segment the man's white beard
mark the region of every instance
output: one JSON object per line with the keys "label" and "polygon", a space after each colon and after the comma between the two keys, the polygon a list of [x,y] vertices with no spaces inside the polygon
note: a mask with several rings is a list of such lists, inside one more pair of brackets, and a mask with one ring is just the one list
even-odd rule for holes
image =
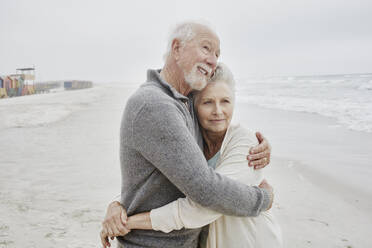
{"label": "man's white beard", "polygon": [[204,89],[207,84],[207,78],[206,76],[201,74],[198,70],[198,66],[202,67],[203,68],[207,68],[207,66],[206,65],[201,63],[197,63],[192,69],[189,73],[184,72],[185,81],[192,89],[201,91],[200,90]]}

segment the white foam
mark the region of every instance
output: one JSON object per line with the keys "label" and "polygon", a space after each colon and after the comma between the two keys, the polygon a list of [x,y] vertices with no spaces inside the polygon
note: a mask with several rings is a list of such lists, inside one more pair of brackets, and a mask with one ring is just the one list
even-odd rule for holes
{"label": "white foam", "polygon": [[328,117],[336,118],[338,122],[354,130],[372,132],[372,75],[369,77],[357,75],[347,75],[346,79],[344,74],[336,76],[326,76],[277,78],[252,79],[238,82],[237,98],[240,102],[259,105],[264,107],[294,111],[316,113]]}
{"label": "white foam", "polygon": [[369,80],[371,81],[362,84],[357,88],[360,90],[372,90],[372,80]]}

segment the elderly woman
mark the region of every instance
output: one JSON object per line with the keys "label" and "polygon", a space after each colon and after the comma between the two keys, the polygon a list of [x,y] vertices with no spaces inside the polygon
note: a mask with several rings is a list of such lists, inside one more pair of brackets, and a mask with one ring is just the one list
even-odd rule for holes
{"label": "elderly woman", "polygon": [[[242,183],[258,186],[263,180],[263,170],[256,170],[246,165],[246,151],[257,144],[257,140],[254,134],[241,126],[230,124],[234,107],[234,82],[232,74],[225,65],[219,64],[212,80],[205,89],[195,95],[195,105],[204,140],[204,153],[209,165],[215,168],[218,173],[229,177]],[[280,228],[270,210],[261,213],[256,217],[242,217],[226,216],[212,210],[203,207],[188,198],[181,198],[173,202],[149,212],[137,214],[129,217],[126,226],[130,229],[150,229],[167,232],[184,228],[199,228],[209,224],[209,233],[208,238],[201,237],[201,246],[211,247],[236,247],[275,248],[282,247],[282,241]]]}

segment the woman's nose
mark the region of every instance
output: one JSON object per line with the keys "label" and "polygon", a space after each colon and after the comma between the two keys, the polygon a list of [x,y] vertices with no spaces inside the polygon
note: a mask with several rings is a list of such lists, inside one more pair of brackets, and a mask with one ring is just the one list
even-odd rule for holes
{"label": "woman's nose", "polygon": [[218,115],[222,114],[223,112],[221,106],[218,104],[216,104],[214,109],[214,113]]}

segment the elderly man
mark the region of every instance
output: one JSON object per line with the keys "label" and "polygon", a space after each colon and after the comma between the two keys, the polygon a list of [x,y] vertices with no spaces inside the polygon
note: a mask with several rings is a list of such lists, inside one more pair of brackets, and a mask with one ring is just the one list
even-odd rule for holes
{"label": "elderly man", "polygon": [[[165,64],[162,70],[149,70],[147,74],[147,81],[131,96],[126,105],[121,126],[121,150],[122,190],[120,203],[116,201],[109,205],[101,234],[103,246],[109,245],[108,237],[123,236],[118,238],[119,247],[197,247],[200,229],[184,229],[167,233],[146,230],[128,230],[125,225],[127,216],[140,212],[144,212],[164,205],[186,195],[194,201],[204,206],[227,215],[242,216],[257,216],[260,212],[270,208],[273,200],[273,194],[271,186],[264,182],[259,187],[247,186],[220,175],[208,166],[202,152],[203,142],[195,114],[192,105],[192,99],[187,98],[192,90],[200,90],[204,88],[215,69],[220,50],[218,37],[209,27],[196,23],[185,23],[176,27],[170,38]],[[270,148],[266,140],[258,134],[260,144],[255,153],[251,155],[251,165],[261,168],[269,163]]]}

